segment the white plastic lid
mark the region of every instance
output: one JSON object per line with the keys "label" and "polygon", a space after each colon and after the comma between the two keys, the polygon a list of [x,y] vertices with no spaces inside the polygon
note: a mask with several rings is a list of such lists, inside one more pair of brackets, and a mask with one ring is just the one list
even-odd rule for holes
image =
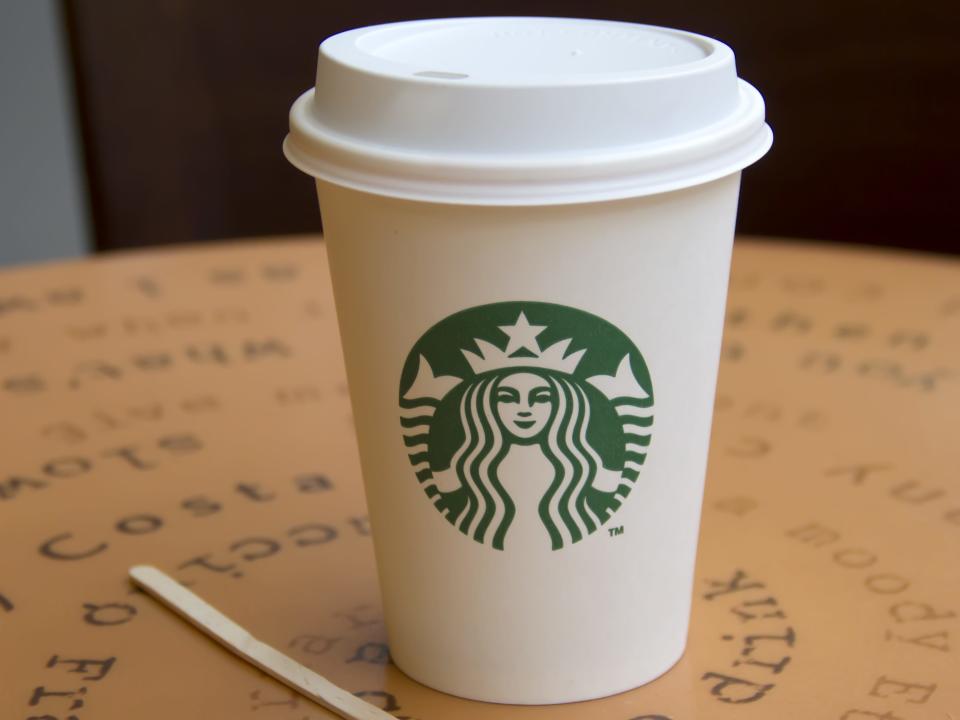
{"label": "white plastic lid", "polygon": [[337,184],[384,195],[447,203],[513,205],[569,203],[647,195],[695,185],[733,173],[758,160],[771,146],[772,133],[764,121],[764,102],[755,89],[737,77],[733,52],[717,40],[677,30],[619,22],[558,18],[503,17],[424,20],[361,28],[333,36],[320,45],[316,87],[296,100],[290,112],[290,132],[283,145],[287,159],[304,172]]}

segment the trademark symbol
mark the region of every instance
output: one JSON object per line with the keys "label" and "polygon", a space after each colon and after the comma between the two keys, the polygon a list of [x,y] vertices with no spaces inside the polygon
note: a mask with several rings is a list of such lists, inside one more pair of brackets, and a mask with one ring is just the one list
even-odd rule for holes
{"label": "trademark symbol", "polygon": [[624,528],[621,524],[621,526],[608,529],[609,536],[614,537],[622,535],[624,532]]}

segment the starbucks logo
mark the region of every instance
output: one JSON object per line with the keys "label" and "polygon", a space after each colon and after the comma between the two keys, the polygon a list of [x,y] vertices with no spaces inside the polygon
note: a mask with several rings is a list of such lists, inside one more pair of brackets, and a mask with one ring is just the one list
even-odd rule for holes
{"label": "starbucks logo", "polygon": [[653,389],[643,356],[624,333],[602,318],[569,307],[539,302],[505,302],[476,307],[453,314],[430,328],[413,347],[403,368],[399,396],[402,435],[416,479],[432,503],[451,525],[475,541],[502,550],[511,546],[511,528],[535,522],[554,551],[577,542],[602,527],[621,506],[637,480],[650,443],[653,418]]}

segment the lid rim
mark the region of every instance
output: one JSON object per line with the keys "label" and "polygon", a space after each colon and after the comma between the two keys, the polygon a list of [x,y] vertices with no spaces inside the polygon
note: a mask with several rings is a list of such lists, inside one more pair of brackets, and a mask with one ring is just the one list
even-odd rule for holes
{"label": "lid rim", "polygon": [[749,145],[741,144],[742,153],[735,162],[725,153],[721,154],[725,162],[710,163],[709,158],[701,161],[701,171],[694,173],[689,165],[673,168],[681,171],[655,179],[634,174],[608,177],[604,184],[593,178],[547,184],[526,182],[474,183],[451,184],[449,180],[400,183],[393,185],[382,182],[383,177],[367,173],[345,172],[343,168],[331,168],[313,159],[307,160],[295,149],[292,136],[288,135],[283,142],[283,151],[289,162],[302,171],[316,179],[367,193],[400,199],[454,205],[524,206],[574,204],[644,197],[695,187],[741,171],[763,157],[772,146],[773,132],[764,122]]}
{"label": "lid rim", "polygon": [[429,167],[432,172],[442,169],[467,172],[517,168],[525,170],[547,168],[555,170],[572,165],[578,166],[587,158],[592,165],[612,163],[634,163],[640,158],[653,159],[675,153],[677,147],[683,146],[695,153],[701,145],[735,139],[762,125],[764,120],[764,104],[759,92],[745,81],[738,79],[740,102],[736,111],[719,121],[685,134],[630,146],[611,148],[583,149],[568,153],[552,153],[552,162],[545,153],[513,154],[502,153],[464,154],[436,153],[365,143],[326,127],[311,116],[308,107],[313,104],[315,89],[306,90],[294,103],[290,112],[290,135],[304,146],[316,145],[326,150],[348,154],[357,158],[411,167]]}

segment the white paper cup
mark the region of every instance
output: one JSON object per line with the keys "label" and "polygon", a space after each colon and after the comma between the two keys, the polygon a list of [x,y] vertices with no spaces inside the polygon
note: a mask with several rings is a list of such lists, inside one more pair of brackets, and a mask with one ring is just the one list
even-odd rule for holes
{"label": "white paper cup", "polygon": [[376,552],[392,658],[411,677],[437,689],[482,701],[531,704],[586,700],[634,688],[662,674],[681,657],[686,641],[695,554],[740,172],[768,149],[771,140],[758,93],[736,78],[731,50],[716,41],[670,30],[618,23],[558,19],[490,18],[415,22],[351,31],[321,45],[317,87],[295,103],[285,149],[290,160],[317,179]]}

